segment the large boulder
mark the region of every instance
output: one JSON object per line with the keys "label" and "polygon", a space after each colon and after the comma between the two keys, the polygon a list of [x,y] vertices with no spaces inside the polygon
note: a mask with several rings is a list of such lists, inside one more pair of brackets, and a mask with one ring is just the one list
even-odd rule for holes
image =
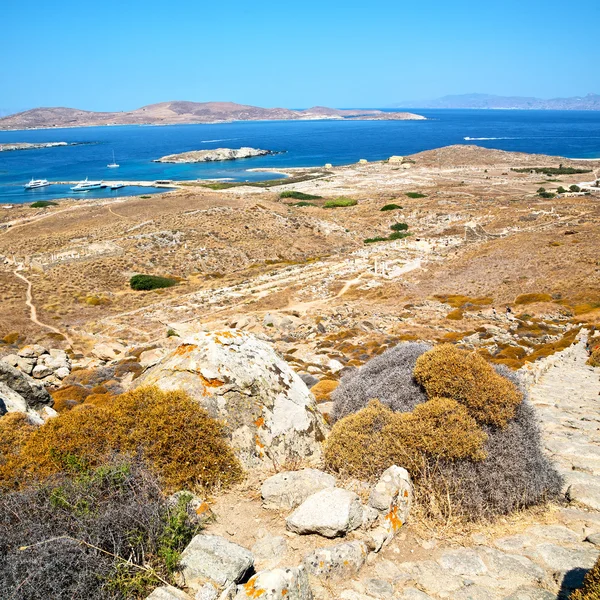
{"label": "large boulder", "polygon": [[52,398],[41,382],[37,382],[26,374],[4,362],[0,361],[0,416],[10,412],[21,412],[27,414],[31,421],[38,424],[42,423],[44,419],[56,415],[55,411],[51,408],[53,404]]}
{"label": "large boulder", "polygon": [[262,485],[261,492],[264,508],[271,509],[292,509],[296,507],[313,494],[323,489],[335,487],[335,480],[333,476],[316,469],[304,469],[299,471],[285,471],[269,477]]}
{"label": "large boulder", "polygon": [[182,553],[180,561],[181,573],[184,579],[185,586],[195,591],[198,591],[208,582],[218,589],[222,590],[233,584],[238,582],[253,568],[254,558],[250,551],[222,537],[213,535],[196,535]]}
{"label": "large boulder", "polygon": [[250,334],[236,330],[224,330],[216,332],[198,332],[184,337],[178,347],[136,380],[136,386],[156,385],[163,390],[185,390],[203,406],[212,417],[223,419],[240,460],[248,467],[281,465],[291,459],[319,459],[321,450],[320,443],[326,434],[326,425],[317,408],[313,397],[302,380],[269,344]]}
{"label": "large boulder", "polygon": [[312,600],[312,594],[307,574],[303,566],[292,568],[283,568],[261,571],[250,578],[248,582],[238,588],[235,600],[257,599],[266,600],[279,600],[283,598],[287,600]]}
{"label": "large boulder", "polygon": [[302,503],[286,520],[287,528],[294,533],[303,534],[309,534],[316,533],[325,537],[331,538],[345,535],[349,532],[361,526],[363,521],[363,509],[357,494],[340,488],[328,488],[314,494]]}

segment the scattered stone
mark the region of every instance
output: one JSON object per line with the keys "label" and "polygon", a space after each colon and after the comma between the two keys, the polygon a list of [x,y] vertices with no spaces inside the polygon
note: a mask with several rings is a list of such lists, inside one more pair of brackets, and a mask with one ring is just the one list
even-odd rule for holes
{"label": "scattered stone", "polygon": [[482,560],[474,550],[465,548],[464,549],[450,550],[443,553],[438,561],[441,566],[445,569],[456,575],[462,575],[471,577],[485,573],[487,568]]}
{"label": "scattered stone", "polygon": [[302,565],[294,568],[278,569],[261,571],[250,578],[248,582],[238,588],[238,592],[235,596],[235,600],[252,599],[260,598],[266,600],[306,600],[312,600],[312,594],[306,570]]}
{"label": "scattered stone", "polygon": [[367,594],[376,598],[388,598],[392,597],[394,593],[394,589],[392,585],[388,582],[384,580],[380,579],[368,579],[365,586],[365,590]]}
{"label": "scattered stone", "polygon": [[304,560],[304,564],[309,574],[316,577],[340,579],[354,576],[360,569],[363,565],[367,557],[368,551],[366,544],[360,541],[352,541],[343,543],[327,548],[318,549],[307,555]]}
{"label": "scattered stone", "polygon": [[594,545],[595,546],[600,546],[600,533],[592,533],[587,536],[585,540],[586,541]]}
{"label": "scattered stone", "polygon": [[170,586],[162,586],[156,589],[148,596],[147,596],[146,600],[191,600],[190,596],[184,592],[174,587],[169,585]]}
{"label": "scattered stone", "polygon": [[25,346],[18,351],[18,356],[25,358],[33,358],[35,359],[42,355],[46,353],[47,351],[43,346],[36,344],[30,345]]}
{"label": "scattered stone", "polygon": [[278,509],[289,510],[297,507],[310,496],[323,489],[335,487],[335,477],[316,469],[304,469],[299,471],[285,471],[268,478],[261,487],[261,493],[264,507],[268,509]]}
{"label": "scattered stone", "polygon": [[274,463],[283,465],[290,458],[318,461],[321,454],[320,442],[324,439],[327,427],[317,408],[314,399],[302,380],[268,343],[251,334],[235,330],[224,330],[213,332],[199,332],[183,337],[177,348],[135,380],[135,386],[155,385],[164,390],[184,389],[206,409],[210,415],[226,422],[231,442],[243,464],[247,467],[270,466]]}
{"label": "scattered stone", "polygon": [[37,379],[41,379],[53,374],[53,370],[46,366],[41,364],[37,364],[32,370],[32,374],[33,378]]}
{"label": "scattered stone", "polygon": [[287,529],[296,533],[303,534],[317,533],[330,538],[344,535],[361,526],[363,518],[361,502],[357,494],[340,488],[329,488],[316,493],[306,499],[286,520]]}
{"label": "scattered stone", "polygon": [[319,379],[308,373],[303,373],[299,374],[299,376],[304,382],[309,389],[316,385],[318,382],[319,384]]}
{"label": "scattered stone", "polygon": [[590,484],[574,483],[569,486],[566,493],[566,497],[570,502],[575,501],[595,510],[600,510],[600,485],[594,484]]}
{"label": "scattered stone", "polygon": [[211,535],[196,535],[181,554],[181,572],[184,578],[186,586],[197,592],[207,581],[220,589],[224,589],[231,584],[239,582],[252,567],[255,562],[252,553],[248,550],[219,536]]}

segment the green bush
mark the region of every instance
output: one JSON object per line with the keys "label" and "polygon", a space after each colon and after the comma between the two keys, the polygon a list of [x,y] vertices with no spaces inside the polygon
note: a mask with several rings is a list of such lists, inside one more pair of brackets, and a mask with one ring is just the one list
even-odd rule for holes
{"label": "green bush", "polygon": [[376,236],[378,237],[368,238],[367,238],[363,240],[364,244],[368,244],[380,242],[384,241],[388,241],[387,237]]}
{"label": "green bush", "polygon": [[576,174],[587,173],[592,171],[592,169],[584,169],[569,167],[563,167],[561,164],[558,168],[550,167],[539,167],[517,168],[511,168],[511,171],[521,173],[528,173],[533,172],[538,173],[542,173],[546,175],[567,175]]}
{"label": "green bush", "polygon": [[394,231],[405,231],[408,229],[408,225],[405,223],[396,223],[390,226],[390,228]]}
{"label": "green bush", "polygon": [[293,190],[288,190],[281,193],[279,197],[282,199],[289,198],[300,200],[313,200],[320,199],[323,197],[316,195],[308,194],[301,192]]}
{"label": "green bush", "polygon": [[323,208],[332,208],[345,207],[349,207],[357,205],[358,201],[356,199],[352,199],[343,197],[340,197],[335,199],[327,201],[323,206]]}
{"label": "green bush", "polygon": [[555,196],[555,194],[551,192],[540,192],[538,195],[543,198],[548,199],[554,198]]}
{"label": "green bush", "polygon": [[313,203],[305,201],[299,201],[301,202],[294,203],[293,206],[298,207],[305,207],[310,206],[314,207],[317,206]]}
{"label": "green bush", "polygon": [[562,194],[566,193],[567,191],[563,186],[559,186],[557,190],[557,193]]}
{"label": "green bush", "polygon": [[412,235],[411,233],[407,232],[394,231],[387,239],[392,240],[403,239]]}
{"label": "green bush", "polygon": [[399,205],[392,203],[383,206],[379,211],[383,211],[402,210],[403,207]]}
{"label": "green bush", "polygon": [[572,192],[580,192],[581,190],[581,189],[578,185],[574,184],[570,186],[569,189]]}
{"label": "green bush", "polygon": [[407,192],[404,194],[408,197],[413,199],[424,198],[426,197],[426,195],[418,192]]}
{"label": "green bush", "polygon": [[139,291],[141,290],[145,291],[171,287],[177,285],[177,281],[173,279],[158,276],[141,274],[138,274],[131,277],[130,282],[130,287],[135,290]]}
{"label": "green bush", "polygon": [[36,201],[29,206],[32,208],[44,208],[52,206],[57,206],[58,204],[57,202],[47,201]]}

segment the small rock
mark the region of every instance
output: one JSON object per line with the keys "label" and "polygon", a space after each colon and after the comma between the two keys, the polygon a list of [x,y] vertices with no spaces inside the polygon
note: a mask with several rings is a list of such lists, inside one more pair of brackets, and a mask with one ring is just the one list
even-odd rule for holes
{"label": "small rock", "polygon": [[29,345],[25,346],[19,350],[17,354],[21,357],[26,358],[37,358],[42,355],[47,353],[47,349],[42,346],[37,344],[32,344],[34,345]]}
{"label": "small rock", "polygon": [[306,570],[302,565],[295,568],[276,569],[261,571],[250,578],[248,582],[238,588],[235,600],[254,599],[259,598],[266,600],[301,600],[312,600],[312,594]]}
{"label": "small rock", "polygon": [[61,380],[65,378],[70,374],[70,370],[66,367],[59,367],[54,373],[54,374],[57,378]]}
{"label": "small rock", "polygon": [[566,493],[566,497],[570,502],[575,501],[589,508],[596,510],[600,510],[600,485],[590,484],[574,483],[569,486]]}
{"label": "small rock", "polygon": [[34,368],[36,364],[36,358],[25,358],[19,357],[17,361],[17,368],[28,375],[31,375]]}
{"label": "small rock", "polygon": [[268,478],[261,487],[261,493],[263,500],[263,506],[268,509],[281,509],[288,510],[297,507],[310,496],[323,489],[335,487],[335,477],[316,469],[304,469],[297,471],[285,471]]}
{"label": "small rock", "polygon": [[19,364],[18,363],[20,357],[18,355],[14,354],[10,354],[5,356],[0,359],[4,362],[5,362],[11,366],[15,367]]}
{"label": "small rock", "polygon": [[166,355],[166,350],[159,348],[148,350],[141,353],[139,357],[139,363],[141,367],[145,369],[155,365]]}
{"label": "small rock", "polygon": [[359,527],[363,521],[362,508],[359,497],[355,493],[339,488],[332,488],[319,491],[308,498],[286,519],[287,528],[292,531],[301,534],[317,533],[326,537],[335,537],[343,535]]}
{"label": "small rock", "polygon": [[194,597],[194,600],[215,600],[219,597],[219,592],[217,588],[210,583],[206,583],[201,587],[199,591],[197,591]]}
{"label": "small rock", "polygon": [[299,375],[309,389],[311,388],[318,383],[319,383],[319,379],[308,373],[300,373]]}
{"label": "small rock", "polygon": [[162,586],[156,589],[148,596],[147,596],[146,600],[191,600],[191,597],[184,592],[174,587],[169,585],[170,586]]}
{"label": "small rock", "polygon": [[586,541],[596,546],[600,546],[600,533],[592,533],[587,536],[585,540]]}
{"label": "small rock", "polygon": [[343,543],[327,548],[317,549],[305,557],[304,564],[308,572],[315,577],[332,578],[339,578],[352,577],[358,572],[365,562],[368,552],[367,545],[360,541],[352,541]]}
{"label": "small rock", "polygon": [[367,579],[365,588],[367,594],[376,598],[388,598],[393,596],[394,590],[393,586],[388,582],[384,580],[380,579]]}
{"label": "small rock", "polygon": [[220,589],[225,588],[231,584],[239,582],[252,567],[254,563],[254,559],[250,551],[222,537],[213,535],[196,535],[182,553],[180,562],[181,566],[181,572],[184,578],[186,586],[198,592],[207,581]]}
{"label": "small rock", "polygon": [[331,359],[327,364],[328,370],[332,373],[336,373],[344,368],[344,365],[339,361],[335,359]]}
{"label": "small rock", "polygon": [[53,372],[50,368],[42,364],[38,364],[33,368],[32,375],[35,379],[41,379],[48,376],[53,374]]}

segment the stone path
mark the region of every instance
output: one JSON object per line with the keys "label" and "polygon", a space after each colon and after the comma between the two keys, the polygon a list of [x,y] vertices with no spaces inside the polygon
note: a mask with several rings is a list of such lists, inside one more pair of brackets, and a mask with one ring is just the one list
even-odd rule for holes
{"label": "stone path", "polygon": [[434,540],[422,541],[422,548],[431,548],[428,560],[398,561],[402,541],[395,542],[379,556],[371,555],[370,564],[360,574],[360,581],[348,582],[348,588],[338,595],[345,600],[360,600],[392,598],[399,600],[425,600],[447,598],[458,600],[551,600],[568,597],[569,591],[580,585],[585,571],[592,567],[600,551],[600,513],[600,412],[600,371],[585,364],[588,357],[583,340],[561,353],[547,359],[544,371],[530,390],[531,400],[538,410],[545,448],[552,455],[565,479],[564,489],[571,504],[554,509],[550,521],[529,522],[509,535],[474,534],[468,547],[438,547]]}

